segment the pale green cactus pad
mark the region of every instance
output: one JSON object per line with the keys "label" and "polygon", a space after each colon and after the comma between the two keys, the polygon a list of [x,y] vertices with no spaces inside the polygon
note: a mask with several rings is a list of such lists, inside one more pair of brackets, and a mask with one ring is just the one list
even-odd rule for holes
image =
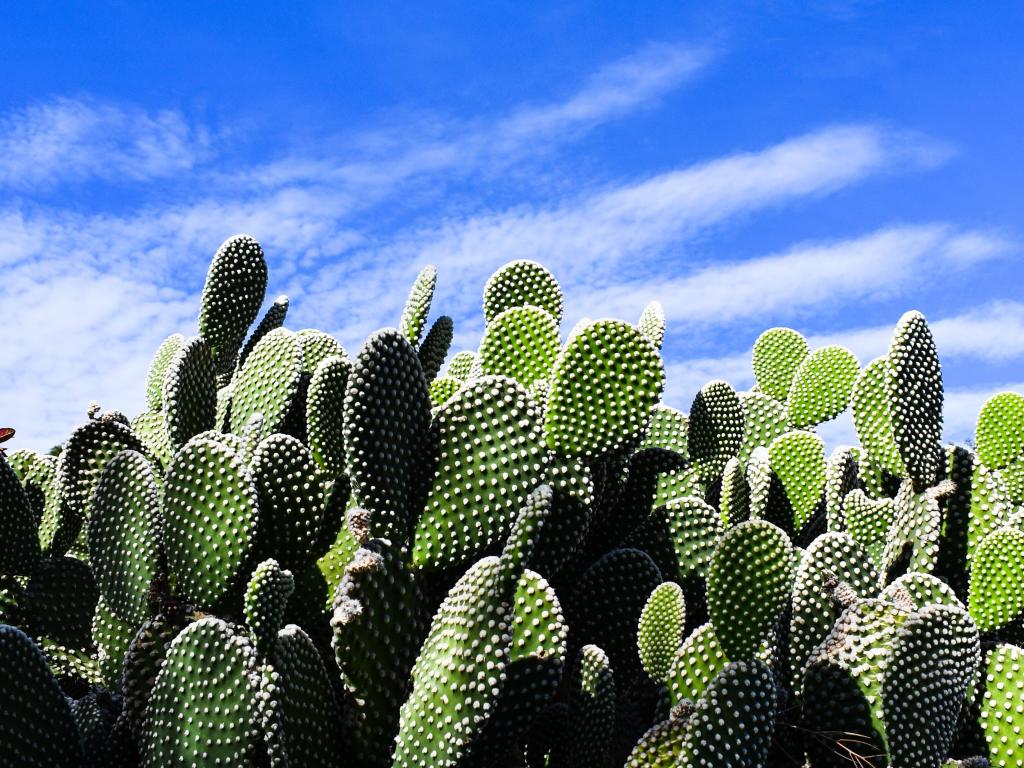
{"label": "pale green cactus pad", "polygon": [[759,336],[754,345],[752,359],[753,370],[759,391],[780,402],[786,402],[796,371],[809,353],[808,343],[801,334],[790,328],[779,327],[766,330]]}
{"label": "pale green cactus pad", "polygon": [[860,370],[857,358],[846,348],[836,345],[819,348],[802,360],[796,371],[787,398],[787,410],[790,422],[796,429],[805,429],[834,418],[844,411],[849,404],[853,387]]}
{"label": "pale green cactus pad", "polygon": [[427,319],[432,301],[436,283],[436,268],[429,264],[420,271],[411,288],[404,307],[399,326],[399,330],[413,346],[419,345],[421,335]]}
{"label": "pale green cactus pad", "polygon": [[256,345],[235,378],[231,395],[230,414],[230,431],[239,435],[255,414],[260,414],[264,420],[262,435],[268,435],[281,430],[300,386],[303,370],[302,344],[295,334],[280,327],[268,333]]}
{"label": "pale green cactus pad", "polygon": [[537,381],[548,378],[560,351],[559,330],[557,320],[546,311],[537,307],[511,307],[488,322],[480,345],[479,356],[481,370],[484,375],[498,375],[513,378],[528,389]]}
{"label": "pale green cactus pad", "polygon": [[685,600],[681,588],[673,582],[665,582],[657,587],[650,595],[640,617],[637,633],[637,642],[640,659],[646,673],[654,682],[665,682],[675,655],[682,641],[685,623]]}
{"label": "pale green cactus pad", "polygon": [[501,313],[512,307],[534,306],[547,311],[559,324],[562,318],[563,304],[562,292],[556,279],[546,268],[535,262],[527,260],[518,260],[505,265],[490,277],[484,287],[483,306],[485,322],[489,323]]}

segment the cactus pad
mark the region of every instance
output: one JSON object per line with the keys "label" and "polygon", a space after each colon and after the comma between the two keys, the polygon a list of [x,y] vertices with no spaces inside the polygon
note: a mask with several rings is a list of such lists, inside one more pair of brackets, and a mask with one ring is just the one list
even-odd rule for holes
{"label": "cactus pad", "polygon": [[170,445],[176,449],[200,432],[214,428],[216,416],[217,386],[216,373],[210,350],[200,337],[192,337],[181,346],[167,367],[164,380],[162,397],[165,431]]}
{"label": "cactus pad", "polygon": [[497,271],[489,278],[484,287],[483,306],[485,322],[489,323],[508,308],[532,305],[547,311],[559,324],[562,318],[563,300],[561,289],[553,275],[543,266],[535,262],[527,260],[519,260],[508,263]]}
{"label": "cactus pad", "polygon": [[280,431],[299,390],[303,372],[303,364],[301,343],[295,334],[282,328],[271,331],[257,344],[236,376],[233,385],[230,410],[230,431],[239,435],[255,413],[262,415],[264,420],[262,436]]}
{"label": "cactus pad", "polygon": [[450,348],[454,333],[454,323],[451,317],[444,315],[435,320],[419,347],[417,353],[421,363],[425,379],[428,383],[433,381],[439,373]]}
{"label": "cactus pad", "polygon": [[1017,528],[1003,527],[990,534],[982,540],[972,559],[969,600],[969,612],[980,630],[984,632],[1003,626],[1024,613],[1024,573],[1019,565],[1024,561],[1024,531]]}
{"label": "cactus pad", "polygon": [[743,406],[737,393],[724,381],[717,380],[705,384],[694,399],[689,416],[688,446],[690,457],[702,480],[707,483],[720,476],[730,458],[737,455],[744,440],[745,419]]}
{"label": "cactus pad", "polygon": [[853,421],[861,444],[879,467],[894,476],[899,477],[906,473],[894,435],[887,375],[887,358],[883,356],[873,360],[862,370],[855,383],[851,398]]}
{"label": "cactus pad", "polygon": [[40,555],[40,543],[36,531],[38,520],[32,508],[29,495],[25,491],[18,477],[5,456],[0,455],[0,521],[0,574],[12,574],[29,575],[33,571]]}
{"label": "cactus pad", "polygon": [[639,620],[637,635],[639,657],[646,673],[655,682],[665,682],[675,655],[682,641],[685,623],[685,601],[681,588],[673,582],[665,582],[657,587],[651,594],[644,607]]}
{"label": "cactus pad", "polygon": [[780,481],[792,509],[794,530],[799,532],[816,511],[823,494],[826,478],[826,464],[823,441],[815,434],[804,431],[794,431],[785,434],[775,439],[769,448],[769,460],[772,472]]}
{"label": "cactus pad", "polygon": [[765,330],[754,343],[752,361],[753,370],[759,391],[777,401],[786,402],[796,371],[809,353],[808,344],[801,334],[790,328],[779,327]]}
{"label": "cactus pad", "polygon": [[560,350],[558,322],[546,311],[537,307],[510,307],[488,323],[480,345],[479,358],[483,375],[499,375],[513,378],[528,389],[537,381],[548,377]]}
{"label": "cactus pad", "polygon": [[1024,760],[1024,651],[1016,646],[1000,644],[988,652],[985,659],[983,683],[984,687],[979,720],[988,748],[988,755],[992,766],[1020,766]]}
{"label": "cactus pad", "polygon": [[640,332],[651,341],[655,348],[660,350],[663,344],[666,327],[665,313],[660,302],[653,301],[646,305],[640,316],[637,327]]}
{"label": "cactus pad", "polygon": [[146,393],[147,407],[151,410],[157,411],[162,408],[163,400],[163,391],[165,372],[170,363],[185,342],[184,336],[180,334],[172,334],[160,344],[150,364],[147,375]]}
{"label": "cactus pad", "polygon": [[787,400],[787,406],[790,422],[796,429],[804,429],[834,418],[848,406],[855,381],[859,373],[859,362],[852,352],[842,346],[832,345],[816,350],[804,359],[796,370]]}
{"label": "cactus pad", "polygon": [[288,601],[295,587],[294,580],[290,571],[282,569],[274,559],[268,559],[259,564],[253,573],[246,590],[244,601],[244,612],[246,620],[255,640],[256,648],[266,656],[270,656],[277,640],[277,634],[282,625]]}

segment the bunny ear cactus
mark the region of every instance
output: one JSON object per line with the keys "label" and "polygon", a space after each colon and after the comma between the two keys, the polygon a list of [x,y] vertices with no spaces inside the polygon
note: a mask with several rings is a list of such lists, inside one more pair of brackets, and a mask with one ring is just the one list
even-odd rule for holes
{"label": "bunny ear cactus", "polygon": [[282,294],[272,303],[246,341],[239,354],[235,368],[236,372],[241,369],[249,356],[260,341],[269,333],[274,330],[282,327],[289,307],[289,298]]}
{"label": "bunny ear cactus", "polygon": [[846,348],[836,345],[821,347],[803,359],[795,373],[787,397],[787,411],[791,425],[797,429],[805,429],[835,418],[846,409],[849,403],[853,387],[860,370],[857,358]]}
{"label": "bunny ear cactus", "polygon": [[31,574],[40,556],[40,543],[37,533],[38,519],[33,511],[30,499],[6,457],[0,454],[0,508],[3,512],[0,523],[0,574],[9,575],[27,575]]}
{"label": "bunny ear cactus", "polygon": [[984,660],[981,701],[979,721],[988,750],[988,756],[992,766],[1012,766],[1020,764],[1024,757],[1024,684],[1024,649],[1008,644],[1000,644],[988,651]]}
{"label": "bunny ear cactus", "polygon": [[150,410],[157,411],[161,410],[163,406],[163,389],[166,370],[181,348],[185,343],[185,337],[181,334],[176,333],[168,337],[161,343],[153,357],[148,369],[146,387],[146,398],[147,406]]}
{"label": "bunny ear cactus", "polygon": [[702,481],[708,484],[720,476],[729,460],[739,452],[744,436],[745,419],[743,406],[737,393],[724,381],[716,380],[704,385],[694,400],[689,414],[688,447],[690,457]]}
{"label": "bunny ear cactus", "polygon": [[851,398],[853,421],[862,447],[872,458],[880,469],[894,477],[904,477],[906,472],[900,452],[895,440],[890,404],[889,387],[887,374],[888,358],[884,356],[873,360],[861,371],[855,383]]}
{"label": "bunny ear cactus", "polygon": [[1004,392],[993,396],[986,401],[979,414],[976,430],[976,439],[979,457],[985,466],[998,470],[1007,484],[1010,495],[1016,503],[1024,503],[1024,396],[1014,392]]}
{"label": "bunny ear cactus", "polygon": [[240,434],[255,414],[260,414],[264,420],[262,436],[281,431],[294,401],[299,393],[304,371],[302,344],[297,335],[280,327],[268,333],[255,347],[234,379],[229,412],[231,433]]}
{"label": "bunny ear cactus", "polygon": [[649,339],[656,349],[660,350],[663,344],[666,327],[665,313],[660,302],[652,301],[644,308],[637,324],[638,330]]}
{"label": "bunny ear cactus", "polygon": [[819,510],[826,482],[826,464],[823,441],[815,434],[804,431],[793,431],[776,438],[769,447],[769,462],[773,475],[777,477],[786,498],[791,515],[792,530],[798,534]]}
{"label": "bunny ear cactus", "polygon": [[209,269],[200,304],[199,333],[210,349],[216,370],[224,384],[229,378],[246,333],[256,317],[265,295],[268,273],[262,249],[257,241],[247,235],[236,235],[225,241],[216,252]]}
{"label": "bunny ear cactus", "polygon": [[648,422],[652,408],[659,400],[664,384],[664,368],[658,352],[650,342],[632,326],[619,321],[603,320],[588,325],[569,341],[556,362],[552,373],[544,424],[545,437],[550,450],[569,456],[595,456],[621,448],[639,439]]}
{"label": "bunny ear cactus", "polygon": [[345,473],[344,428],[344,401],[347,382],[352,369],[352,362],[343,356],[331,355],[322,360],[313,372],[308,388],[306,406],[306,428],[310,451],[318,466],[328,477],[335,478]]}
{"label": "bunny ear cactus", "polygon": [[646,673],[654,682],[662,683],[667,680],[672,661],[682,641],[685,624],[685,602],[682,590],[678,585],[672,582],[665,582],[657,587],[651,594],[641,613],[638,626],[637,641],[640,659]]}
{"label": "bunny ear cactus", "polygon": [[718,673],[729,662],[716,636],[712,625],[708,623],[700,626],[685,639],[675,655],[666,680],[671,702],[675,706],[687,701],[693,702],[699,700],[708,686]]}
{"label": "bunny ear cactus", "polygon": [[213,358],[205,342],[199,337],[193,337],[182,344],[166,368],[164,377],[162,397],[165,433],[172,448],[178,448],[196,434],[214,428],[216,416],[217,382]]}
{"label": "bunny ear cactus", "polygon": [[404,306],[399,325],[399,331],[414,347],[419,345],[421,335],[426,323],[432,301],[436,283],[436,268],[429,264],[420,271],[411,288]]}
{"label": "bunny ear cactus", "polygon": [[290,571],[282,569],[274,559],[268,559],[258,565],[249,582],[244,599],[244,611],[246,622],[252,633],[257,650],[265,656],[272,655],[278,632],[282,625],[288,600],[294,591],[295,583]]}
{"label": "bunny ear cactus", "polygon": [[768,447],[774,439],[785,433],[789,428],[789,420],[785,405],[761,392],[740,392],[739,396],[744,414],[744,433],[738,456],[744,462],[748,461],[754,450],[760,447]]}
{"label": "bunny ear cactus", "polygon": [[1012,527],[1002,527],[985,537],[975,552],[972,559],[969,600],[969,610],[980,631],[987,632],[1006,625],[1024,613],[1024,575],[1019,564],[1024,561],[1024,530]]}
{"label": "bunny ear cactus", "polygon": [[549,763],[556,768],[580,768],[605,765],[608,761],[608,754],[616,718],[616,685],[614,671],[607,654],[597,645],[586,645],[581,648],[576,660],[571,683],[571,714],[568,734],[555,749]]}
{"label": "bunny ear cactus", "polygon": [[548,378],[560,351],[559,327],[556,319],[545,310],[532,306],[509,308],[488,322],[480,345],[479,358],[482,374],[487,375],[498,375],[513,378],[526,388],[530,388],[536,381]]}
{"label": "bunny ear cactus", "polygon": [[423,371],[425,380],[430,384],[438,375],[450,348],[454,333],[454,323],[451,317],[444,315],[435,320],[419,347],[417,351]]}
{"label": "bunny ear cactus", "polygon": [[809,354],[809,346],[802,335],[790,328],[779,327],[765,330],[754,343],[752,361],[753,370],[758,390],[777,401],[785,402],[797,371],[804,360]]}
{"label": "bunny ear cactus", "polygon": [[483,306],[485,323],[489,323],[505,310],[514,307],[534,306],[546,311],[560,324],[564,303],[561,289],[556,279],[546,268],[535,262],[527,260],[518,260],[506,264],[490,277],[484,287]]}

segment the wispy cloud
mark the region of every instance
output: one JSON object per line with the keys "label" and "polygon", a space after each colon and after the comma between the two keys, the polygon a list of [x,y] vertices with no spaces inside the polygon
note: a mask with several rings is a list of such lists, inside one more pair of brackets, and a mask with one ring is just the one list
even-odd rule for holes
{"label": "wispy cloud", "polygon": [[44,187],[62,181],[78,182],[91,179],[122,182],[153,179],[188,170],[209,157],[214,140],[208,130],[187,120],[180,112],[169,110],[153,112],[89,100],[58,98],[47,102],[33,105],[0,118],[0,185],[20,189]]}

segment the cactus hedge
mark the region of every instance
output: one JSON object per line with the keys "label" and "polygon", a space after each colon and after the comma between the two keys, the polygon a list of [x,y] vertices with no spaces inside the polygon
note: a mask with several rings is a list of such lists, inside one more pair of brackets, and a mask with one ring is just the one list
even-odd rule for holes
{"label": "cactus hedge", "polygon": [[[932,768],[1024,765],[1024,395],[1006,392],[992,397],[979,414],[975,448],[942,444],[942,369],[926,318],[910,311],[897,323],[888,354],[864,365],[841,345],[813,349],[796,329],[771,328],[753,344],[750,392],[716,379],[699,389],[687,414],[663,404],[665,313],[654,301],[636,322],[586,319],[564,334],[562,292],[554,275],[532,260],[508,263],[483,286],[484,333],[477,349],[453,351],[454,321],[432,312],[437,270],[428,266],[415,279],[396,327],[375,332],[351,355],[329,333],[284,327],[289,299],[279,296],[262,315],[269,270],[256,240],[241,234],[226,241],[213,258],[199,308],[197,334],[173,333],[158,347],[141,388],[147,409],[134,418],[94,407],[53,458],[22,449],[0,457],[0,766],[79,767],[618,768]],[[828,451],[816,428],[850,408],[860,444]]]}

